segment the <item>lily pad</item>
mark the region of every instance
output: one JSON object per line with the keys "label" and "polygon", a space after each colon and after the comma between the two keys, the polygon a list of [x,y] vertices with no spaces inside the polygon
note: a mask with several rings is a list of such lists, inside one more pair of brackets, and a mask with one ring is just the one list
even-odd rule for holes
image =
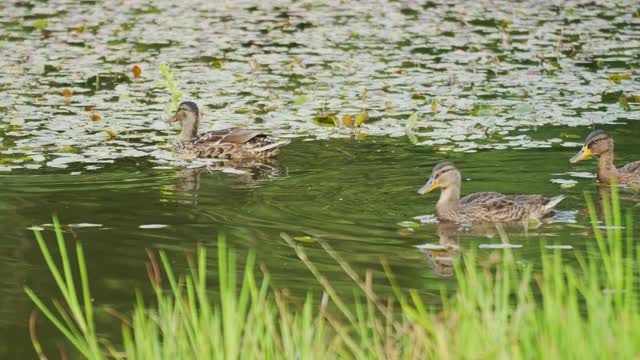
{"label": "lily pad", "polygon": [[476,105],[471,111],[471,115],[474,116],[492,116],[496,114],[496,112],[495,108],[489,105]]}
{"label": "lily pad", "polygon": [[317,241],[316,239],[310,236],[294,236],[293,239],[300,242],[309,243],[316,243]]}

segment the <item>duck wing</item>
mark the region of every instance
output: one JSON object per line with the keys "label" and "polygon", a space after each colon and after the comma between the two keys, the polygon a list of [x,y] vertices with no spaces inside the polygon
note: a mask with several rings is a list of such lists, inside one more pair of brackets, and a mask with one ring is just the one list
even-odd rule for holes
{"label": "duck wing", "polygon": [[196,157],[205,158],[240,158],[248,155],[257,146],[261,146],[263,141],[257,141],[260,139],[267,139],[266,135],[259,131],[253,130],[249,130],[238,127],[229,128],[210,132],[202,134],[193,140],[191,144]]}
{"label": "duck wing", "polygon": [[217,144],[221,143],[223,139],[227,136],[233,131],[239,128],[228,128],[230,129],[225,129],[213,131],[201,134],[196,137],[190,142],[195,146],[201,146],[207,144]]}
{"label": "duck wing", "polygon": [[618,170],[621,173],[633,174],[639,176],[640,176],[640,161],[636,161],[627,164]]}
{"label": "duck wing", "polygon": [[247,142],[260,135],[264,135],[260,131],[248,130],[237,127],[208,132],[200,135],[192,141],[194,144],[203,145],[208,143],[213,144],[221,144],[225,143],[236,144],[242,144]]}
{"label": "duck wing", "polygon": [[494,192],[481,192],[477,193],[473,193],[460,199],[460,203],[464,205],[476,205],[483,206],[494,201],[498,199],[503,199],[507,197],[506,195]]}
{"label": "duck wing", "polygon": [[507,222],[521,219],[527,217],[527,208],[522,201],[524,196],[508,196],[503,194],[492,192],[483,192],[469,195],[461,199],[461,208],[469,215],[484,221],[497,222]]}
{"label": "duck wing", "polygon": [[230,131],[227,135],[223,137],[222,142],[224,143],[243,144],[248,142],[258,136],[266,136],[262,132],[254,130],[250,130],[239,128],[235,128],[235,130]]}

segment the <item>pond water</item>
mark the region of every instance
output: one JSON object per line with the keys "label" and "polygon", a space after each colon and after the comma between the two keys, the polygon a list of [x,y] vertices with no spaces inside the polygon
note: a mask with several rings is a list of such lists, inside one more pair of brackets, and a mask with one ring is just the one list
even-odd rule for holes
{"label": "pond water", "polygon": [[[215,247],[217,234],[223,231],[242,256],[251,248],[270,272],[276,287],[290,289],[294,297],[309,289],[319,293],[321,287],[279,234],[283,232],[298,239],[313,262],[335,287],[350,296],[353,283],[321,244],[328,246],[361,273],[372,268],[379,293],[390,293],[380,261],[388,261],[403,288],[418,288],[427,300],[437,305],[441,286],[453,287],[449,256],[472,248],[488,259],[506,242],[493,228],[454,233],[431,220],[437,193],[423,198],[415,194],[438,161],[453,160],[463,172],[463,194],[478,191],[523,192],[567,195],[554,217],[537,229],[507,231],[517,262],[537,264],[543,246],[560,248],[571,262],[575,251],[595,256],[582,191],[596,192],[594,160],[570,167],[567,162],[593,127],[604,128],[615,137],[618,164],[640,159],[637,142],[639,123],[640,9],[636,2],[507,2],[344,2],[214,2],[126,1],[7,1],[0,5],[0,253],[2,358],[32,358],[27,318],[34,307],[22,291],[26,283],[44,298],[58,296],[29,227],[46,227],[55,212],[64,224],[67,238],[84,242],[96,306],[128,310],[137,287],[148,291],[145,266],[148,249],[167,249],[179,270],[184,264],[184,255],[200,244]],[[293,139],[276,161],[249,168],[240,164],[211,164],[208,172],[173,158],[168,147],[177,130],[163,124],[172,96],[161,85],[160,65],[169,63],[184,99],[196,100],[206,116],[201,129],[246,126]],[[358,131],[326,125],[328,116],[365,113],[369,117]],[[61,340],[40,316],[40,339],[51,344]],[[640,209],[632,193],[622,203],[637,215]],[[407,128],[409,116],[415,112],[419,119]],[[132,74],[134,64],[143,70],[138,78]]]}

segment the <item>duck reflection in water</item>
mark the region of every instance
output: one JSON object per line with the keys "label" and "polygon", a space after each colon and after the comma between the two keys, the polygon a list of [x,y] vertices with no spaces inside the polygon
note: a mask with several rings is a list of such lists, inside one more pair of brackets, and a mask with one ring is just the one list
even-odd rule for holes
{"label": "duck reflection in water", "polygon": [[460,252],[459,237],[460,232],[457,224],[449,222],[438,223],[437,229],[437,233],[439,240],[439,244],[426,244],[417,246],[420,251],[425,255],[430,262],[433,269],[434,274],[439,277],[450,277],[454,276],[454,268],[453,263],[455,259],[459,257]]}
{"label": "duck reflection in water", "polygon": [[[542,234],[530,234],[522,225],[518,226],[514,224],[510,227],[506,227],[505,224],[499,223],[492,224],[488,223],[469,226],[462,225],[451,222],[438,222],[437,227],[438,244],[429,243],[416,246],[427,257],[431,264],[435,275],[441,277],[450,277],[454,276],[454,263],[460,256],[463,250],[460,244],[460,238],[463,237],[492,239],[499,238],[500,242],[496,247],[504,247],[521,246],[516,244],[512,245],[510,241],[510,236],[522,237],[537,236],[552,236],[552,234],[540,233]],[[523,232],[512,232],[517,229],[525,231]]]}
{"label": "duck reflection in water", "polygon": [[233,188],[251,188],[258,187],[265,182],[288,176],[288,168],[275,159],[269,159],[259,161],[233,160],[214,162],[208,165],[199,167],[191,168],[186,167],[178,169],[175,186],[175,194],[182,198],[177,203],[193,204],[197,204],[197,197],[200,186],[200,176],[213,176],[217,173],[227,173],[232,176],[237,184]]}

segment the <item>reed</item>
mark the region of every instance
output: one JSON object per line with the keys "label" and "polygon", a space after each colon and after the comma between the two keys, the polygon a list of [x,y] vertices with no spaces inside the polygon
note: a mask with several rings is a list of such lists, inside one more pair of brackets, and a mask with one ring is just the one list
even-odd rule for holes
{"label": "reed", "polygon": [[[340,294],[306,256],[303,245],[283,234],[283,238],[326,289],[320,297],[309,293],[301,303],[292,301],[285,291],[271,288],[269,273],[263,266],[261,279],[256,278],[255,254],[250,251],[242,271],[238,271],[237,253],[228,247],[224,234],[218,237],[217,286],[208,275],[207,248],[199,247],[195,260],[189,259],[188,271],[181,275],[175,274],[165,253],[161,251],[157,262],[153,253],[150,257],[149,276],[156,297],[147,303],[139,293],[129,317],[121,315],[122,331],[118,341],[111,342],[99,337],[96,332],[85,261],[81,244],[76,242],[74,255],[68,252],[57,217],[53,223],[62,266],[56,264],[40,232],[34,234],[63,299],[47,305],[29,288],[24,289],[40,310],[84,357],[95,360],[109,357],[135,359],[167,358],[230,359],[259,358],[290,359],[351,358],[439,358],[446,359],[469,358],[534,359],[553,358],[637,358],[640,353],[640,315],[637,296],[638,270],[634,265],[640,261],[640,248],[633,243],[633,230],[630,212],[623,216],[617,191],[614,186],[610,197],[605,195],[600,203],[603,221],[599,221],[596,206],[590,196],[586,197],[593,228],[593,257],[575,252],[578,265],[566,265],[560,251],[542,248],[541,269],[515,263],[513,254],[505,249],[498,264],[479,266],[476,252],[470,250],[455,266],[457,290],[442,293],[442,305],[436,309],[423,302],[417,290],[404,290],[397,286],[392,270],[386,263],[382,264],[396,295],[385,300],[373,291],[371,270],[360,275],[326,243],[319,241],[325,250],[354,282],[353,295]],[[33,334],[34,347],[39,354],[43,350]],[[166,279],[168,286],[162,287],[161,279]],[[78,283],[74,270],[81,275]]]}

